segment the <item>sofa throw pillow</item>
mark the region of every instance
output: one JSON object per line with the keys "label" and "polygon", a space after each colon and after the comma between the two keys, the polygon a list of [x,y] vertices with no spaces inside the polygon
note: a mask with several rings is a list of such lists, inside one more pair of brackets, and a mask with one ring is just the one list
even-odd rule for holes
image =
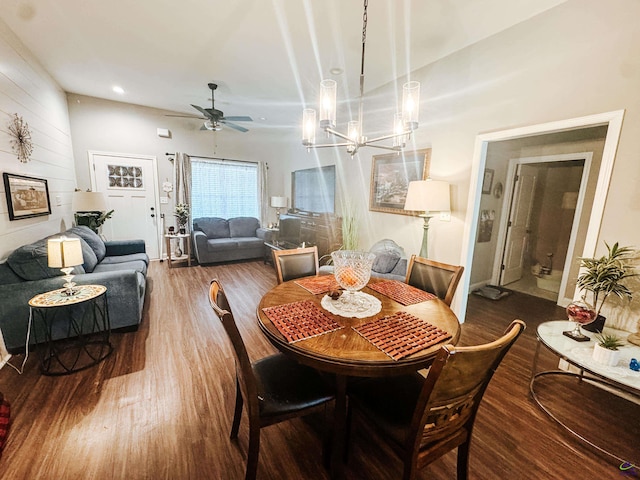
{"label": "sofa throw pillow", "polygon": [[[20,247],[10,254],[6,262],[16,275],[23,279],[28,281],[39,280],[47,278],[52,278],[64,275],[59,268],[48,268],[48,256],[47,245],[48,239],[61,236],[58,234],[39,240],[36,242]],[[76,266],[73,271],[74,275],[85,273],[83,266]],[[83,257],[86,250],[91,250],[87,243],[83,247]],[[95,256],[92,251],[91,254]]]}
{"label": "sofa throw pillow", "polygon": [[64,274],[58,269],[48,268],[47,239],[43,239],[36,242],[22,246],[13,251],[7,259],[7,263],[16,275],[27,281],[39,280],[59,276]]}
{"label": "sofa throw pillow", "polygon": [[200,231],[204,232],[207,237],[211,239],[216,238],[230,238],[229,228],[229,224],[226,219],[215,217],[204,217],[202,218],[197,218],[193,220],[193,226],[194,230]]}
{"label": "sofa throw pillow", "polygon": [[91,246],[81,237],[78,235],[70,233],[70,231],[65,232],[66,236],[71,237],[79,238],[80,240],[84,262],[82,266],[86,274],[87,273],[91,273],[99,262],[95,253]]}
{"label": "sofa throw pillow", "polygon": [[388,273],[392,271],[400,259],[400,255],[396,252],[390,251],[383,251],[381,252],[376,252],[376,257],[374,260],[372,267],[372,271],[379,273]]}
{"label": "sofa throw pillow", "polygon": [[229,219],[230,237],[234,238],[241,237],[256,237],[256,230],[260,227],[259,222],[256,218],[250,217],[237,217]]}
{"label": "sofa throw pillow", "polygon": [[106,247],[104,242],[101,237],[88,227],[83,225],[84,226],[77,226],[70,228],[67,232],[78,236],[84,240],[92,249],[97,259],[98,264],[106,257]]}

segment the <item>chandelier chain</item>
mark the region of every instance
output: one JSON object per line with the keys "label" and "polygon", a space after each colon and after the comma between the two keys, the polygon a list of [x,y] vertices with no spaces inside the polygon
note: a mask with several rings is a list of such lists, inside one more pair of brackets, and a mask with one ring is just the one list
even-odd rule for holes
{"label": "chandelier chain", "polygon": [[367,14],[368,0],[364,0],[363,24],[362,33],[362,43],[364,44],[366,41],[367,18]]}

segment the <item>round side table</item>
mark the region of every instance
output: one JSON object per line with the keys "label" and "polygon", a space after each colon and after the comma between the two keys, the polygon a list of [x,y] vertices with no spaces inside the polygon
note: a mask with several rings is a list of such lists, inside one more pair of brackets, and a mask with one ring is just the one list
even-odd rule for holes
{"label": "round side table", "polygon": [[35,342],[40,343],[39,335],[44,335],[41,351],[41,372],[46,375],[67,375],[94,366],[106,358],[113,350],[110,340],[110,323],[107,304],[106,287],[101,285],[77,285],[74,295],[67,295],[64,288],[36,295],[29,302],[32,317]]}

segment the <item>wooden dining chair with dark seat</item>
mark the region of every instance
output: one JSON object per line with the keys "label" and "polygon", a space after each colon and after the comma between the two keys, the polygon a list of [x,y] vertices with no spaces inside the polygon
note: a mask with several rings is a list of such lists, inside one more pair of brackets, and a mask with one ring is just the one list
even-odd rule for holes
{"label": "wooden dining chair with dark seat", "polygon": [[438,262],[414,255],[412,255],[407,270],[405,283],[426,291],[435,295],[450,307],[455,292],[464,270],[464,266],[456,266]]}
{"label": "wooden dining chair with dark seat", "polygon": [[301,277],[317,275],[319,268],[318,251],[316,246],[311,247],[284,250],[272,250],[273,261],[276,271],[277,280],[278,284]]}
{"label": "wooden dining chair with dark seat", "polygon": [[373,378],[355,382],[348,387],[349,417],[355,412],[373,424],[398,455],[404,464],[403,479],[414,479],[419,470],[449,451],[457,448],[457,479],[466,479],[468,475],[469,450],[473,427],[479,405],[493,374],[512,345],[525,328],[525,324],[520,320],[514,320],[503,336],[490,343],[477,346],[457,347],[447,344],[439,351],[425,378],[419,374],[381,378]]}
{"label": "wooden dining chair with dark seat", "polygon": [[236,393],[235,408],[230,438],[237,439],[244,405],[246,402],[249,422],[249,443],[245,479],[255,479],[257,471],[261,428],[294,418],[300,417],[322,409],[334,398],[334,392],[317,371],[296,362],[283,354],[276,354],[251,362],[233,316],[222,286],[218,280],[210,281],[209,300],[215,314],[220,319],[233,348],[236,368]]}

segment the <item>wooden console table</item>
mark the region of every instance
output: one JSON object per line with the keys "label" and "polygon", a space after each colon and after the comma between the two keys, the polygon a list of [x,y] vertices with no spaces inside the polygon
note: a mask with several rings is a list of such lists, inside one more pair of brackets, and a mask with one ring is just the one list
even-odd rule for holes
{"label": "wooden console table", "polygon": [[318,249],[318,254],[320,258],[340,248],[342,244],[342,218],[334,215],[321,213],[301,212],[290,212],[286,212],[286,216],[300,219],[300,236],[299,240],[300,244],[303,242],[308,245],[316,245]]}

